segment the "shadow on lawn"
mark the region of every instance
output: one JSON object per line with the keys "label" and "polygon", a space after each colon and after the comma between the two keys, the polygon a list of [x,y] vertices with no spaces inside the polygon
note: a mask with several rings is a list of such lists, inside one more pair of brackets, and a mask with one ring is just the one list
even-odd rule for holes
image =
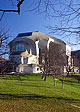
{"label": "shadow on lawn", "polygon": [[38,100],[42,99],[40,100],[44,99],[42,100],[47,99],[51,99],[56,100],[54,99],[61,100],[69,102],[76,102],[76,101],[80,102],[80,100],[78,99],[74,99],[61,97],[53,97],[43,96],[35,94],[0,94],[0,99],[7,100],[12,100],[19,99],[32,100]]}

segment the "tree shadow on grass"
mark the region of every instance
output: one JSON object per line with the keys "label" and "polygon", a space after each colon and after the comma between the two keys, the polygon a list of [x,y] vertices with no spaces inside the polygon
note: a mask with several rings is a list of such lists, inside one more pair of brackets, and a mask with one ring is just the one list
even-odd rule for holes
{"label": "tree shadow on grass", "polygon": [[[41,87],[52,88],[50,86],[44,85],[39,85],[36,83],[26,84],[28,83],[23,84],[22,83],[18,84],[13,84],[17,86],[18,85],[29,87],[36,87],[41,88],[39,87],[43,88]],[[52,86],[53,88],[53,85]]]}
{"label": "tree shadow on grass", "polygon": [[38,100],[51,99],[55,100],[55,99],[60,101],[61,100],[67,102],[80,102],[80,100],[78,99],[69,98],[63,97],[55,97],[45,96],[34,94],[0,94],[0,99],[7,100],[13,100],[18,99],[31,100]]}

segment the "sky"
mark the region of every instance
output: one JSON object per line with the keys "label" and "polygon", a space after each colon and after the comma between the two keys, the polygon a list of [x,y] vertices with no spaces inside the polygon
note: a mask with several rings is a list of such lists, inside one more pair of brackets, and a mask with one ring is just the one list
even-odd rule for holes
{"label": "sky", "polygon": [[[54,23],[58,24],[58,20],[52,19],[47,18],[45,15],[38,14],[35,12],[28,11],[28,9],[32,9],[34,5],[33,6],[34,2],[33,4],[32,0],[29,1],[29,2],[26,0],[24,0],[23,4],[21,6],[21,11],[19,16],[18,13],[14,12],[9,13],[9,12],[4,14],[4,15],[0,23],[1,28],[2,27],[6,27],[4,28],[9,29],[9,36],[10,34],[9,42],[13,39],[19,34],[17,33],[23,33],[35,31],[39,31],[44,33],[46,34],[53,35],[51,36],[56,37],[62,39],[67,42],[65,38],[61,38],[60,36],[56,36],[53,34],[49,34],[49,29],[46,28],[46,26],[50,24],[53,25]],[[0,9],[15,9],[13,10],[17,9],[16,4],[16,0],[13,0],[14,2],[14,6],[13,3],[12,4],[11,0],[0,0]],[[73,51],[74,50],[79,49],[79,46],[72,46]],[[2,13],[0,11],[0,17]]]}
{"label": "sky", "polygon": [[[49,32],[47,28],[44,27],[47,25],[47,21],[45,17],[42,15],[36,14],[38,13],[32,12],[30,11],[26,12],[26,5],[25,4],[27,3],[24,2],[21,7],[21,12],[19,16],[17,13],[5,13],[4,17],[3,17],[1,22],[1,26],[5,27],[10,30],[9,31],[9,32],[11,36],[11,37],[10,41],[11,39],[16,37],[18,33],[23,33],[27,32],[38,31],[48,34]],[[10,5],[9,7],[9,4],[6,6],[6,2],[5,5],[4,2],[2,2],[7,8],[4,9],[9,9]],[[18,9],[16,7],[12,9]],[[2,6],[1,3],[0,6]]]}

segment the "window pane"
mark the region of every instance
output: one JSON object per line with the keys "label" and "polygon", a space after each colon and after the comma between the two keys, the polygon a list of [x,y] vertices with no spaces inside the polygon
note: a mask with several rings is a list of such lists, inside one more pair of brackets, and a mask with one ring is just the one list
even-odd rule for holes
{"label": "window pane", "polygon": [[16,47],[16,51],[24,51],[24,45],[22,44],[17,44]]}

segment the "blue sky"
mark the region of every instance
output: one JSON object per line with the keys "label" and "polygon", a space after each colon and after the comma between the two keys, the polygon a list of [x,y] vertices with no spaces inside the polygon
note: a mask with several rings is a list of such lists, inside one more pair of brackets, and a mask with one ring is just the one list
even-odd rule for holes
{"label": "blue sky", "polygon": [[[45,15],[41,15],[34,12],[28,11],[27,13],[27,10],[33,8],[32,6],[34,6],[31,0],[29,2],[26,0],[25,0],[21,7],[21,12],[19,16],[17,13],[5,13],[5,14],[1,22],[0,23],[1,27],[5,27],[9,29],[9,33],[11,36],[9,40],[10,41],[17,36],[18,33],[21,33],[34,31],[38,31],[48,34],[49,32],[49,31],[45,26],[49,25],[49,24],[53,25],[54,23],[58,24],[58,20],[46,18]],[[14,5],[16,6],[13,6],[11,2],[9,1],[11,0],[0,0],[0,8],[5,9],[17,9],[16,4],[16,0],[14,0]],[[72,47],[75,49],[79,49],[79,45],[78,47]],[[57,38],[61,38],[60,36],[56,36]],[[55,35],[51,34],[49,35],[51,35],[55,37]],[[66,41],[65,37],[63,40]],[[1,16],[1,11],[0,14]]]}
{"label": "blue sky", "polygon": [[[11,39],[16,37],[17,34],[21,32],[27,32],[36,31],[40,31],[47,34],[50,32],[48,30],[45,26],[48,24],[46,23],[50,20],[46,20],[46,18],[42,15],[36,14],[38,13],[33,12],[29,11],[31,12],[26,12],[27,8],[26,10],[26,6],[30,7],[28,6],[30,5],[26,5],[26,2],[24,2],[21,7],[21,12],[19,16],[17,13],[5,13],[5,14],[0,24],[1,24],[2,27],[5,27],[9,29],[9,32],[12,37],[11,38]],[[2,7],[1,3],[0,5],[0,9],[1,7],[4,9],[17,9],[16,7],[12,7],[10,3],[10,2],[8,2],[9,4],[6,5],[6,3],[4,5],[4,0],[2,0],[3,6],[5,7]],[[7,3],[7,1],[9,0],[6,0]]]}

